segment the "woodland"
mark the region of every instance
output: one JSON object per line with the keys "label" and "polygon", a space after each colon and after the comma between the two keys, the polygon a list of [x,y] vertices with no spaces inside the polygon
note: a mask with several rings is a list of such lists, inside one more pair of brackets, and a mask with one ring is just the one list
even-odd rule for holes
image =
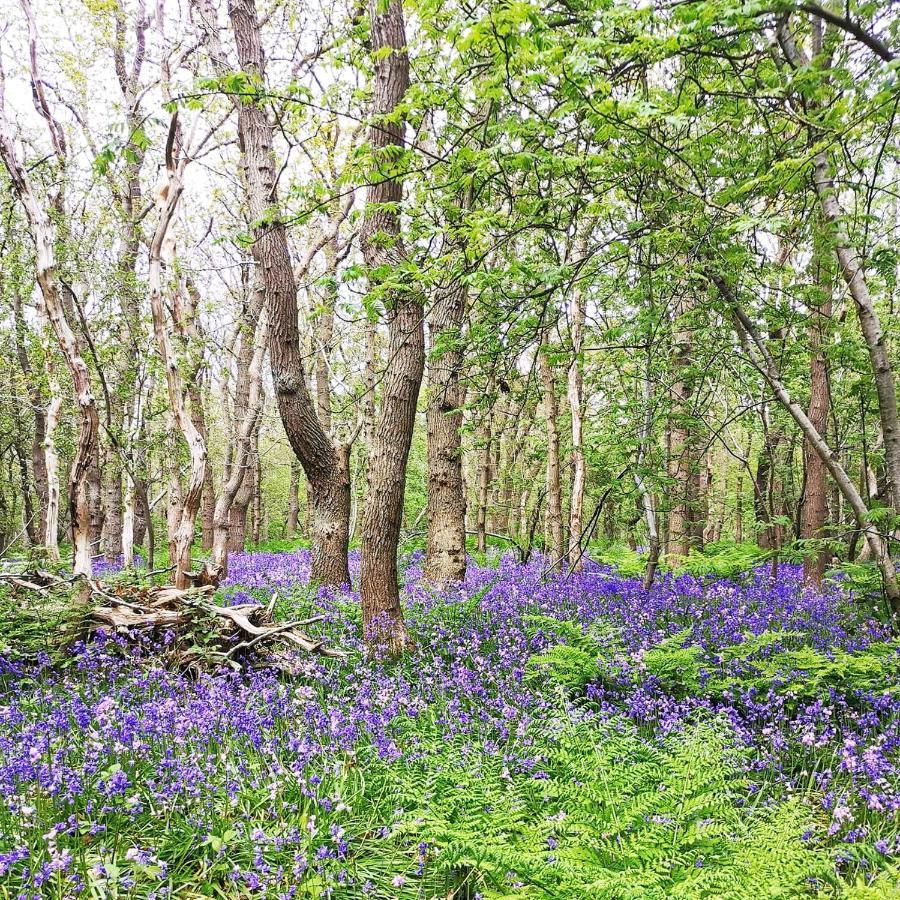
{"label": "woodland", "polygon": [[376,898],[380,900],[900,898],[900,129],[900,14],[889,0],[0,0],[0,898]]}

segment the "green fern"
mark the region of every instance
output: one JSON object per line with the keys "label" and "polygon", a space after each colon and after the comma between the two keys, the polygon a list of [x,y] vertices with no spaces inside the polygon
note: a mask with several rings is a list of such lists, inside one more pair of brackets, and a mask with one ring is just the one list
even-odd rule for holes
{"label": "green fern", "polygon": [[739,760],[729,748],[725,731],[714,723],[701,723],[657,747],[620,724],[561,725],[555,737],[533,748],[541,772],[513,774],[498,771],[493,760],[474,770],[463,757],[437,771],[421,772],[428,784],[417,786],[433,801],[412,811],[396,836],[398,840],[424,840],[435,849],[434,885],[455,882],[488,898],[568,898],[590,900],[637,898],[701,898],[797,897],[811,892],[809,886],[830,877],[833,870],[828,855],[801,840],[801,834],[812,825],[810,813],[798,800],[771,808],[739,807],[737,797],[747,795]]}

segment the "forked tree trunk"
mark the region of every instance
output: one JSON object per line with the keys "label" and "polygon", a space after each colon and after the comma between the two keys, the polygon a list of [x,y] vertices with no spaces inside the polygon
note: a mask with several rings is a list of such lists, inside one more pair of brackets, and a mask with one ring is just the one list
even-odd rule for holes
{"label": "forked tree trunk", "polygon": [[[296,286],[285,227],[279,216],[273,143],[274,129],[263,104],[248,96],[238,105],[238,128],[248,209],[255,224],[252,254],[265,281],[270,334],[270,360],[278,407],[289,442],[306,472],[313,512],[311,580],[336,586],[350,582],[347,555],[349,536],[350,491],[348,458],[350,448],[333,442],[321,425],[306,383],[297,321]],[[229,0],[229,14],[235,38],[241,70],[258,85],[265,85],[265,62],[254,0]]]}
{"label": "forked tree trunk", "polygon": [[[831,282],[827,275],[827,268],[819,260],[816,266],[817,281],[823,295],[812,314],[809,328],[810,400],[807,414],[811,423],[819,434],[825,435],[830,411],[830,393],[824,335],[831,315]],[[822,539],[827,516],[827,469],[808,438],[804,438],[804,460],[805,474],[803,499],[801,513],[801,538],[808,540]],[[804,582],[816,586],[821,586],[828,559],[828,549],[821,548],[804,554]]]}
{"label": "forked tree trunk", "polygon": [[69,478],[70,519],[73,532],[73,568],[76,574],[90,575],[92,570],[90,536],[91,523],[88,491],[91,461],[96,455],[99,426],[99,420],[91,388],[88,368],[78,350],[74,335],[65,316],[56,266],[55,251],[56,237],[47,211],[39,202],[28,173],[18,156],[13,131],[7,119],[0,87],[0,154],[8,171],[17,197],[24,207],[35,242],[37,278],[47,315],[71,377],[80,414],[80,423],[73,463]]}
{"label": "forked tree trunk", "polygon": [[[126,12],[122,0],[113,0],[111,10],[115,23],[115,37],[110,47],[121,95],[127,147],[120,158],[121,171],[108,172],[110,189],[115,200],[121,231],[116,267],[119,308],[117,353],[106,376],[111,392],[123,401],[113,406],[108,424],[113,434],[103,473],[103,548],[108,560],[122,553],[124,566],[132,566],[134,561],[135,503],[134,478],[139,477],[134,468],[134,443],[137,438],[130,416],[142,390],[138,375],[141,365],[136,353],[137,343],[131,336],[140,332],[141,309],[137,264],[141,247],[139,224],[143,212],[141,173],[146,155],[146,145],[138,139],[144,119],[141,109],[141,77],[146,55],[146,34],[151,19],[140,14],[134,18],[133,44],[126,32]],[[134,47],[132,57],[126,60],[126,48]],[[130,410],[127,416],[121,413],[122,405]],[[123,482],[125,497],[123,506]]]}
{"label": "forked tree trunk", "polygon": [[428,473],[427,539],[424,576],[438,586],[464,580],[466,572],[465,518],[466,501],[462,467],[463,388],[460,383],[463,356],[461,346],[466,293],[462,283],[454,285],[436,301],[429,315],[431,346],[428,376],[427,439]]}
{"label": "forked tree trunk", "polygon": [[[264,394],[258,389],[261,371],[257,365],[260,345],[268,333],[265,305],[265,285],[261,275],[257,271],[237,339],[240,343],[236,355],[237,360],[234,401],[229,429],[232,435],[231,456],[226,465],[224,495],[217,503],[218,514],[214,513],[214,551],[211,565],[213,571],[227,572],[227,552],[241,552],[245,549],[247,513],[254,495],[256,472],[253,442],[264,402]],[[247,440],[251,441],[245,452],[241,450]],[[248,421],[254,423],[247,432]],[[224,527],[228,533],[221,534]]]}
{"label": "forked tree trunk", "polygon": [[403,190],[402,179],[394,174],[398,149],[404,147],[404,118],[396,112],[409,86],[409,66],[402,0],[369,0],[370,38],[374,67],[373,123],[368,134],[376,166],[386,165],[388,174],[376,174],[368,191],[361,241],[365,261],[370,273],[370,287],[381,292],[387,311],[389,339],[387,368],[384,375],[380,409],[369,450],[368,489],[362,532],[361,578],[362,617],[367,640],[391,654],[401,653],[408,640],[399,598],[397,552],[402,518],[407,461],[416,417],[416,406],[424,369],[425,353],[423,299],[416,285],[409,285],[399,271],[407,256],[400,232],[400,208]]}
{"label": "forked tree trunk", "polygon": [[560,440],[558,416],[558,407],[555,378],[547,356],[546,347],[542,346],[538,352],[539,368],[543,394],[543,408],[547,431],[547,450],[546,473],[547,497],[547,529],[549,540],[549,552],[553,555],[549,563],[554,567],[562,563],[565,557],[560,462]]}

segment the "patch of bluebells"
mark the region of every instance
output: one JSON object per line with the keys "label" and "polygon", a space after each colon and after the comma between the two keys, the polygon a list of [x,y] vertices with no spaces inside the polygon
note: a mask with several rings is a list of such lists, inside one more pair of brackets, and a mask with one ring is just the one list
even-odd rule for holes
{"label": "patch of bluebells", "polygon": [[[821,592],[804,591],[797,568],[782,565],[777,580],[761,569],[740,583],[683,576],[661,578],[651,590],[591,561],[580,574],[544,578],[541,558],[524,565],[505,555],[494,567],[470,565],[465,582],[438,593],[422,580],[421,553],[406,559],[404,597],[415,649],[401,665],[368,659],[359,632],[356,591],[320,589],[311,600],[324,617],[316,632],[351,654],[346,662],[305,657],[297,680],[287,681],[266,670],[189,678],[158,666],[150,649],[135,648],[124,636],[111,636],[75,648],[71,667],[56,670],[45,660],[0,670],[0,884],[40,893],[53,883],[56,896],[83,896],[86,875],[98,884],[113,871],[165,898],[171,869],[162,846],[118,846],[121,834],[159,835],[173,817],[181,818],[208,860],[237,891],[291,897],[299,880],[313,876],[336,896],[363,896],[374,890],[369,874],[353,875],[348,860],[359,840],[341,780],[357,766],[405,767],[428,760],[422,735],[460,747],[473,758],[497,756],[507,772],[539,779],[543,774],[532,736],[541,726],[556,727],[562,710],[572,718],[625,716],[657,732],[673,731],[698,714],[711,712],[730,720],[737,744],[751,748],[760,783],[773,773],[788,790],[816,792],[832,839],[850,844],[871,841],[885,859],[898,852],[895,824],[900,806],[898,708],[895,696],[831,696],[800,704],[772,690],[719,699],[671,696],[651,677],[641,677],[641,653],[686,628],[711,660],[724,647],[773,629],[800,632],[816,649],[856,651],[888,636],[884,626],[858,616],[837,584]],[[618,687],[589,687],[590,704],[562,700],[550,686],[527,676],[529,658],[559,641],[552,625],[534,629],[533,615],[589,627],[599,623],[615,631],[627,679]],[[298,593],[308,602],[309,552],[233,554],[224,593],[235,603]],[[430,848],[413,845],[409,870],[388,877],[395,889],[424,874]],[[244,820],[248,795],[265,809],[269,829]],[[394,822],[386,821],[365,839],[388,841]]]}

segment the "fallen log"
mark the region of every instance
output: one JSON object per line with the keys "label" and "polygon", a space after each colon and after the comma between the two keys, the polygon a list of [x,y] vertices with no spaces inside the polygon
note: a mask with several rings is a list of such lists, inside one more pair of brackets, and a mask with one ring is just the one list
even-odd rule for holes
{"label": "fallen log", "polygon": [[287,672],[297,669],[277,648],[282,647],[330,658],[347,658],[344,652],[326,647],[323,641],[312,636],[302,629],[324,619],[321,615],[301,620],[275,622],[273,618],[276,595],[266,606],[250,603],[223,606],[214,602],[215,586],[211,584],[194,585],[183,589],[171,585],[155,586],[105,583],[93,578],[71,579],[45,572],[0,573],[1,578],[16,588],[46,595],[52,588],[71,587],[74,580],[82,580],[87,597],[78,629],[83,636],[109,630],[139,639],[161,637],[159,652],[175,665],[193,669],[226,665],[234,669],[272,665]]}
{"label": "fallen log", "polygon": [[149,631],[165,629],[175,633],[175,643],[188,643],[190,648],[189,659],[195,663],[201,654],[193,638],[195,629],[202,627],[214,634],[207,655],[210,660],[233,666],[239,659],[250,665],[266,664],[259,656],[265,644],[285,642],[307,653],[332,658],[346,658],[345,652],[326,647],[324,643],[300,629],[325,618],[319,615],[308,619],[278,623],[272,620],[273,605],[239,604],[229,607],[216,604],[210,599],[215,590],[212,585],[183,588],[167,586],[145,589],[139,600],[133,595],[128,599],[112,596],[105,590],[97,592],[104,600],[103,605],[93,607],[87,615],[92,629],[111,627],[118,631]]}

